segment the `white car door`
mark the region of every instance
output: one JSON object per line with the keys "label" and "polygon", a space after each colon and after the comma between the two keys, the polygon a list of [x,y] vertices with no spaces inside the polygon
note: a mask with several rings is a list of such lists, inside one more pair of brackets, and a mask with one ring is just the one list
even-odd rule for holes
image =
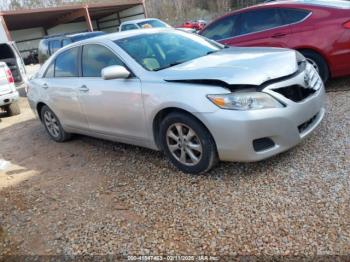
{"label": "white car door", "polygon": [[122,61],[108,48],[104,46],[95,44],[83,45],[82,56],[82,64],[81,68],[82,72],[80,94],[79,96],[82,106],[87,118],[90,130],[104,135],[116,137],[122,141],[126,141],[131,143],[135,140],[142,141],[146,139],[145,121],[140,79],[131,76],[129,79],[121,79],[103,80],[101,76],[101,72],[103,68],[114,65],[124,65]]}

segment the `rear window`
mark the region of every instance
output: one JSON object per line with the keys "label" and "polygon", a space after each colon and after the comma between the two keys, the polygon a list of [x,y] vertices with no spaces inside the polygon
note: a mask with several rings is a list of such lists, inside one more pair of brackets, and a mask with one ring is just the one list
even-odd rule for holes
{"label": "rear window", "polygon": [[300,0],[300,2],[307,4],[317,5],[327,7],[345,9],[350,9],[350,1],[340,0]]}
{"label": "rear window", "polygon": [[158,28],[166,28],[168,27],[167,24],[164,23],[158,20],[147,20],[149,21],[145,21],[138,23],[138,26],[141,28],[147,27]]}
{"label": "rear window", "polygon": [[126,25],[122,25],[121,31],[126,31],[138,29],[138,27],[136,25],[132,24],[124,24]]}
{"label": "rear window", "polygon": [[281,13],[282,11],[284,21],[288,24],[295,23],[299,22],[305,19],[311,12],[309,11],[297,9],[281,9]]}
{"label": "rear window", "polygon": [[0,59],[4,59],[13,58],[15,57],[13,52],[11,48],[8,44],[0,44]]}

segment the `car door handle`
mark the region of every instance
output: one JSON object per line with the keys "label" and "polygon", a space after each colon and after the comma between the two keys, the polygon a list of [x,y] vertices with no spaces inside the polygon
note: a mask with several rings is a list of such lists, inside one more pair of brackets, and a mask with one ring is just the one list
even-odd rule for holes
{"label": "car door handle", "polygon": [[48,89],[49,87],[46,83],[42,85],[43,90],[44,89]]}
{"label": "car door handle", "polygon": [[281,38],[286,36],[288,34],[284,33],[276,33],[271,36],[273,38]]}
{"label": "car door handle", "polygon": [[84,92],[88,92],[89,90],[89,89],[86,85],[82,85],[79,89],[79,91]]}

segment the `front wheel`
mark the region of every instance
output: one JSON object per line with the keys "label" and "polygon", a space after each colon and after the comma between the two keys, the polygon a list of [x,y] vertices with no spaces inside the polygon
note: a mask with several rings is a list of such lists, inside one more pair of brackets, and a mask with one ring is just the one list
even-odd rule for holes
{"label": "front wheel", "polygon": [[306,51],[301,51],[301,52],[309,63],[314,67],[321,77],[324,83],[326,83],[329,78],[329,71],[328,66],[326,62],[322,56],[315,52],[310,51],[308,50],[304,50]]}
{"label": "front wheel", "polygon": [[72,135],[64,131],[58,118],[50,108],[46,106],[43,106],[41,110],[41,118],[47,132],[54,141],[59,142],[63,142],[70,139],[71,136]]}
{"label": "front wheel", "polygon": [[161,142],[162,148],[169,159],[178,169],[186,173],[197,174],[209,171],[218,161],[217,152],[215,143],[210,133],[198,120],[193,117],[183,113],[171,113],[161,122],[160,129]]}

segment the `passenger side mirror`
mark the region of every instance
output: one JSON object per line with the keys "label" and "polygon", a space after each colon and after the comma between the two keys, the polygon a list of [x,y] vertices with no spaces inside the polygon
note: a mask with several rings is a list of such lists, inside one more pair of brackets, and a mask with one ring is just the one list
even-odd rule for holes
{"label": "passenger side mirror", "polygon": [[130,72],[123,66],[113,65],[115,66],[109,66],[103,69],[102,70],[101,74],[103,79],[105,80],[118,79],[125,79],[129,77],[130,76]]}

